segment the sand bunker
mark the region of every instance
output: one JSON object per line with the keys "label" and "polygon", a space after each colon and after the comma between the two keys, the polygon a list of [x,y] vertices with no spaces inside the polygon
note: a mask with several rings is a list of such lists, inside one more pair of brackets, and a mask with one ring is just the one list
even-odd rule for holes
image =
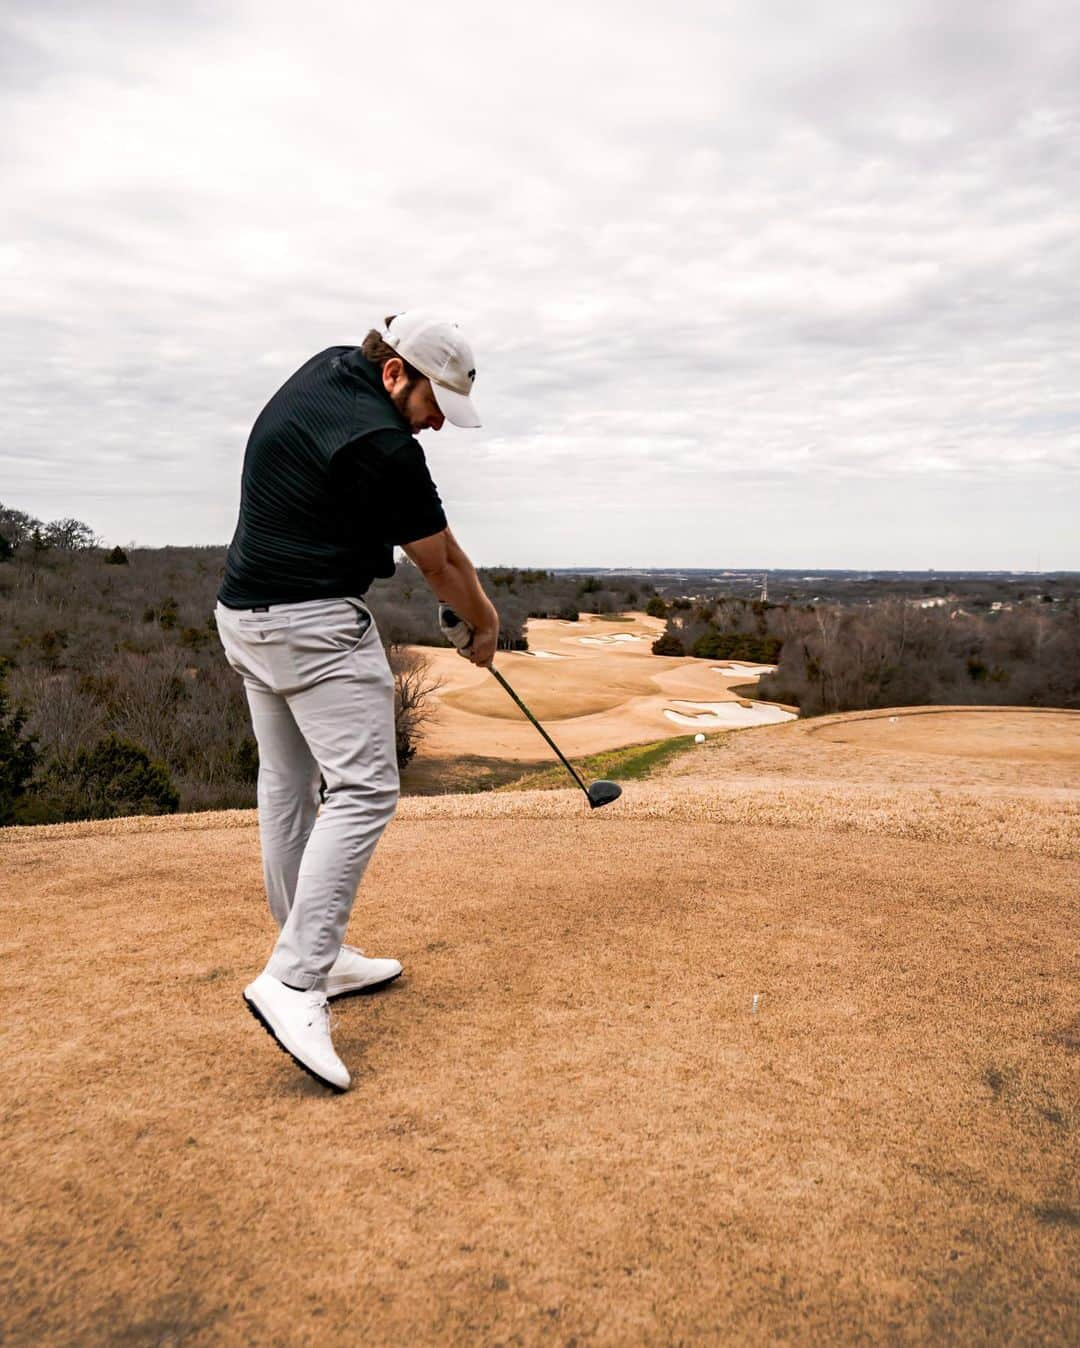
{"label": "sand bunker", "polygon": [[540,659],[564,659],[568,658],[566,655],[559,653],[543,650],[516,651],[514,654],[529,656]]}
{"label": "sand bunker", "polygon": [[714,671],[722,674],[727,677],[742,676],[760,677],[765,674],[774,672],[778,668],[774,665],[762,664],[752,664],[726,663],[728,664],[710,666]]}
{"label": "sand bunker", "polygon": [[734,701],[699,703],[685,701],[681,703],[686,709],[682,711],[671,708],[664,708],[664,716],[676,724],[687,726],[700,730],[716,727],[728,729],[776,723],[796,719],[796,714],[771,704]]}
{"label": "sand bunker", "polygon": [[584,645],[608,646],[613,644],[643,642],[647,638],[628,634],[612,634],[601,636],[587,636],[578,638],[579,642]]}

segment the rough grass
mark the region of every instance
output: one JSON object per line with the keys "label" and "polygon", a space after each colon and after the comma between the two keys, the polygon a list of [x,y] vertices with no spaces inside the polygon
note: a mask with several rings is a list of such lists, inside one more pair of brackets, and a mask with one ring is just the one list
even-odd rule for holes
{"label": "rough grass", "polygon": [[401,773],[401,790],[403,796],[420,796],[470,793],[489,790],[527,777],[537,770],[537,765],[528,761],[506,760],[483,755],[456,755],[445,757],[416,757]]}
{"label": "rough grass", "polygon": [[[1015,793],[890,787],[875,789],[856,783],[751,786],[742,782],[675,781],[649,784],[646,791],[631,790],[603,810],[624,820],[760,827],[772,830],[819,830],[834,835],[855,834],[939,843],[961,840],[972,845],[1068,860],[1080,860],[1080,799],[1073,793]],[[447,824],[490,821],[571,820],[579,817],[584,801],[579,788],[484,791],[457,795],[417,796],[400,801],[395,821],[441,821]],[[223,811],[189,815],[157,816],[4,829],[0,839],[10,845],[33,838],[91,838],[196,832],[211,828],[227,831],[256,831],[255,811]]]}

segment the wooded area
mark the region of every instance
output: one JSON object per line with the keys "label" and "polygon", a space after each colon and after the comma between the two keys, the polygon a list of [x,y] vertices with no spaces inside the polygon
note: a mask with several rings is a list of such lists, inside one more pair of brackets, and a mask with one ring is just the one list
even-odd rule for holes
{"label": "wooded area", "polygon": [[[754,696],[799,707],[802,716],[893,706],[922,705],[1002,705],[1080,707],[1080,602],[1074,597],[1058,601],[1036,592],[1022,600],[975,613],[960,603],[893,597],[857,606],[796,606],[738,599],[695,604],[680,599],[667,606],[667,630],[653,648],[656,653],[777,663],[776,672],[761,677]],[[655,600],[651,611],[662,612],[663,600]]]}
{"label": "wooded area", "polygon": [[[226,548],[106,549],[90,527],[75,519],[46,523],[0,504],[0,823],[42,823],[111,815],[253,807],[259,762],[241,681],[224,660],[213,616]],[[394,578],[377,582],[366,592],[394,675],[398,765],[405,770],[416,751],[435,685],[423,656],[409,646],[447,646],[437,626],[437,600],[414,565],[402,553]],[[611,612],[643,601],[637,589],[611,590],[593,579],[557,578],[544,570],[481,568],[480,582],[500,613],[502,648],[523,648],[529,616],[577,618],[579,612]]]}

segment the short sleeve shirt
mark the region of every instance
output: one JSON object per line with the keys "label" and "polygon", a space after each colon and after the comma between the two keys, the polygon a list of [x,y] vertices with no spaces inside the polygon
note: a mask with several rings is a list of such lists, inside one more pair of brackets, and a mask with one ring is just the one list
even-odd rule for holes
{"label": "short sleeve shirt", "polygon": [[431,476],[422,447],[414,437],[391,430],[377,430],[343,446],[333,458],[331,473],[343,492],[377,507],[369,512],[381,541],[389,545],[403,545],[439,532],[448,526],[439,494]]}
{"label": "short sleeve shirt", "polygon": [[238,608],[319,598],[363,595],[374,579],[390,577],[395,570],[393,548],[446,529],[446,517],[422,448],[383,387],[380,368],[362,356],[358,348],[333,347],[312,358],[276,392],[255,422],[244,455],[239,516],[217,598],[228,607]]}

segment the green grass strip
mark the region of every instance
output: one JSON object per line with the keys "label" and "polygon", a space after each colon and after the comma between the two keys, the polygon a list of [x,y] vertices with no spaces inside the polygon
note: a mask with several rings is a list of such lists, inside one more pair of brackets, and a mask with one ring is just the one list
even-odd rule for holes
{"label": "green grass strip", "polygon": [[[684,735],[647,743],[627,746],[581,758],[570,760],[586,782],[598,778],[618,781],[644,780],[657,768],[694,746],[694,735]],[[565,788],[570,782],[569,775],[561,764],[556,762],[553,766],[525,776],[514,782],[495,788],[504,791]]]}

